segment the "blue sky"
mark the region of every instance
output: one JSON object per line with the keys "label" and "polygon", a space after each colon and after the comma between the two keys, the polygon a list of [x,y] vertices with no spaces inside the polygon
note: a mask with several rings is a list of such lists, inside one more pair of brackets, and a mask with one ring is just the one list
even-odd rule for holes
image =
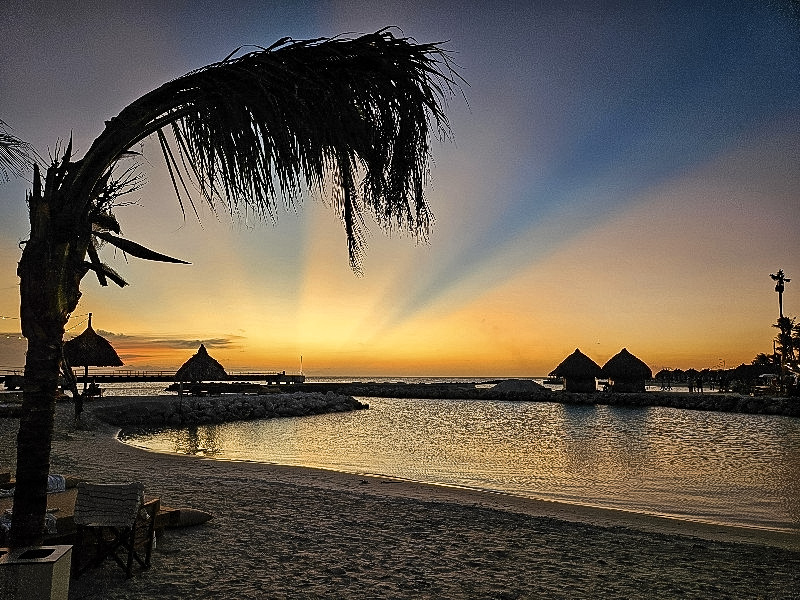
{"label": "blue sky", "polygon": [[[144,146],[149,183],[119,215],[126,236],[193,263],[190,267],[117,262],[133,285],[123,290],[101,289],[87,277],[74,326],[93,311],[97,327],[116,334],[130,364],[181,364],[184,341],[212,340],[222,364],[291,370],[302,353],[306,368],[319,373],[541,375],[578,347],[601,363],[625,346],[653,366],[714,366],[720,361],[737,364],[770,349],[777,303],[768,274],[782,267],[789,276],[800,271],[797,237],[800,181],[800,23],[788,17],[780,2],[519,3],[391,2],[182,2],[10,3],[0,28],[4,56],[0,66],[0,116],[45,156],[72,134],[77,148],[84,151],[109,119],[129,102],[168,79],[221,58],[242,44],[268,45],[284,36],[302,38],[374,31],[390,24],[422,42],[445,41],[468,84],[448,109],[455,141],[435,144],[429,199],[437,221],[427,245],[371,228],[363,278],[350,273],[342,231],[332,213],[313,200],[280,216],[276,226],[232,224],[205,214],[202,226],[181,216],[154,146]],[[0,186],[0,314],[18,315],[15,264],[27,230],[23,180]],[[788,313],[797,313],[789,283],[785,300]],[[0,323],[9,334],[19,330],[9,319]]]}

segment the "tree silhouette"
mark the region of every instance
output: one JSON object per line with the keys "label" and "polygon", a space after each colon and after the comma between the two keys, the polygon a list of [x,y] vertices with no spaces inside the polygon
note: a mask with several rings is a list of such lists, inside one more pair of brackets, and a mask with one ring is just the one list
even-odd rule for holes
{"label": "tree silhouette", "polygon": [[440,44],[420,44],[383,30],[362,37],[306,40],[283,39],[266,49],[230,57],[171,81],[135,100],[110,121],[82,158],[74,159],[70,141],[61,158],[53,161],[44,178],[34,164],[33,188],[28,197],[31,232],[19,262],[22,332],[28,340],[22,414],[17,441],[17,484],[14,503],[11,539],[14,546],[37,544],[42,540],[59,363],[65,324],[78,303],[82,277],[91,270],[101,284],[127,285],[124,279],[100,259],[100,248],[107,243],[133,256],[152,260],[182,262],[120,237],[120,226],[112,212],[115,199],[140,183],[133,172],[118,165],[136,144],[154,133],[158,137],[180,205],[194,202],[188,191],[193,184],[212,207],[224,206],[234,217],[248,211],[263,216],[272,215],[279,197],[294,203],[305,188],[332,190],[333,205],[345,228],[351,265],[357,270],[363,246],[363,213],[372,213],[382,228],[405,230],[424,238],[431,220],[423,191],[428,173],[431,135],[447,135],[450,129],[442,106],[460,85]]}

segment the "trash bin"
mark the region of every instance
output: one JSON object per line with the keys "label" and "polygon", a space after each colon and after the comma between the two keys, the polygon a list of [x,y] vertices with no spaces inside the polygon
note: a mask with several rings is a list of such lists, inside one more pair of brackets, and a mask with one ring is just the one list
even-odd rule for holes
{"label": "trash bin", "polygon": [[0,548],[0,597],[4,600],[68,600],[72,545],[58,545],[56,546],[39,546],[16,548]]}

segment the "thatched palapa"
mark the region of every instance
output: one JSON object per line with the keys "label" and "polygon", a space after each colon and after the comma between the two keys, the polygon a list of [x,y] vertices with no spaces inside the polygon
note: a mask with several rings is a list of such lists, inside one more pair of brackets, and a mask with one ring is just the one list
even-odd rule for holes
{"label": "thatched palapa", "polygon": [[227,373],[220,363],[211,357],[202,343],[198,352],[183,364],[177,372],[175,376],[175,380],[181,382],[197,382],[227,379]]}
{"label": "thatched palapa", "polygon": [[[84,332],[63,344],[64,368],[64,374],[68,379],[68,383],[73,394],[75,405],[75,418],[79,418],[83,408],[83,396],[102,395],[101,389],[94,382],[89,388],[88,383],[88,366],[107,367],[123,366],[123,362],[119,357],[110,342],[95,332],[92,326],[92,313],[89,313],[88,324]],[[71,367],[84,366],[83,394],[79,393]]]}
{"label": "thatched palapa", "polygon": [[610,359],[602,368],[603,375],[609,379],[612,386],[612,390],[616,392],[644,392],[646,381],[652,379],[652,371],[648,365],[630,353],[624,347],[620,352]]}
{"label": "thatched palapa", "polygon": [[74,367],[83,366],[85,370],[84,376],[88,377],[88,366],[102,367],[113,366],[122,366],[123,364],[110,342],[95,332],[92,327],[92,314],[89,313],[88,325],[85,331],[76,337],[64,343],[64,357],[68,365]]}
{"label": "thatched palapa", "polygon": [[577,349],[557,366],[549,375],[555,377],[564,378],[566,391],[575,392],[596,392],[596,378],[600,377],[602,373],[601,367],[578,349]]}

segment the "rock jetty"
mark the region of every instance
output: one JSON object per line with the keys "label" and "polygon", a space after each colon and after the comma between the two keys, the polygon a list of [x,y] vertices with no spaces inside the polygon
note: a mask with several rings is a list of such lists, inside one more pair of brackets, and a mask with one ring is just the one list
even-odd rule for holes
{"label": "rock jetty", "polygon": [[159,397],[152,399],[141,399],[119,398],[113,402],[104,400],[102,405],[94,407],[93,413],[96,417],[115,426],[127,428],[152,428],[168,426],[175,427],[222,423],[226,422],[283,417],[292,417],[366,409],[368,405],[358,401],[351,396],[328,392],[297,392],[265,395],[227,395],[200,397]]}
{"label": "rock jetty", "polygon": [[[272,390],[268,393],[206,395],[208,396],[110,397],[91,401],[92,412],[105,421],[121,427],[156,427],[207,424],[233,421],[341,412],[368,408],[367,404],[360,402],[356,398],[380,397],[385,398],[485,400],[548,402],[581,405],[602,405],[636,407],[658,406],[694,410],[800,417],[800,397],[752,396],[717,392],[699,393],[653,391],[630,393],[601,392],[583,393],[552,390],[529,380],[495,380],[478,383],[410,383],[394,382],[307,383],[293,387],[294,393]],[[7,394],[7,403],[0,406],[0,418],[18,418],[21,411],[21,394]]]}
{"label": "rock jetty", "polygon": [[505,380],[486,382],[481,384],[469,383],[395,383],[373,382],[331,383],[306,383],[301,386],[304,391],[334,392],[359,397],[370,397],[422,399],[480,399],[513,400],[558,401],[551,390],[530,380]]}
{"label": "rock jetty", "polygon": [[357,397],[383,397],[431,399],[482,399],[516,401],[552,402],[566,404],[624,406],[635,407],[658,406],[696,410],[800,417],[800,397],[786,397],[754,396],[713,392],[703,394],[697,393],[652,391],[632,393],[601,392],[591,393],[568,392],[561,390],[552,390],[542,386],[517,383],[525,380],[487,381],[481,384],[459,383],[420,383],[416,384],[372,382],[303,384],[302,389],[351,395]]}

